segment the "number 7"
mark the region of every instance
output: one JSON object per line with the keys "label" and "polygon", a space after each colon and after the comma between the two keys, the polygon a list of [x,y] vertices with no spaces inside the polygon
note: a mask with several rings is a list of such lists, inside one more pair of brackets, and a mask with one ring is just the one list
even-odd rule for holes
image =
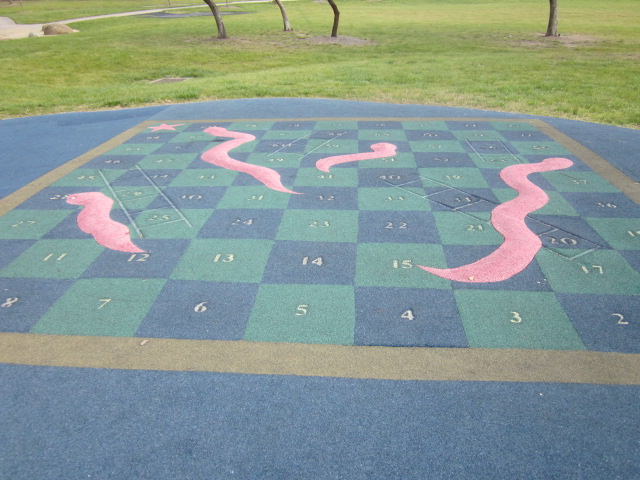
{"label": "number 7", "polygon": [[107,298],[109,299],[101,299],[98,301],[103,302],[98,308],[99,309],[101,309],[111,301],[113,299]]}

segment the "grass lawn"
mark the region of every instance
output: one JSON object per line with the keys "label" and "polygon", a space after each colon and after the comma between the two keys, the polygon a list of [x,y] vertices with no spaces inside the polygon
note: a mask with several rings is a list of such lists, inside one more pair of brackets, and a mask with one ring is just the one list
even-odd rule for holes
{"label": "grass lawn", "polygon": [[[163,18],[122,17],[71,24],[81,33],[63,36],[0,41],[0,118],[83,110],[92,110],[205,100],[264,97],[308,97],[456,106],[563,117],[640,128],[640,0],[560,0],[559,38],[544,38],[549,7],[547,0],[336,0],[341,12],[340,35],[369,40],[367,45],[331,45],[315,43],[312,38],[331,34],[332,12],[328,4],[306,0],[285,3],[294,32],[283,32],[280,14],[276,4],[240,4],[233,8],[250,14],[223,16],[230,39],[218,41],[213,17]],[[170,6],[156,0],[26,0],[23,5],[1,3],[0,16],[8,16],[18,23],[38,23],[90,15]],[[149,81],[165,77],[190,77],[186,82],[153,84]]]}

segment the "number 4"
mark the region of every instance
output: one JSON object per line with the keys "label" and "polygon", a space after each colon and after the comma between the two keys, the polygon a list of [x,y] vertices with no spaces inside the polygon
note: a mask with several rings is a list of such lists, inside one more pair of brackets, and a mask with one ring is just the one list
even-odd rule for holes
{"label": "number 4", "polygon": [[405,320],[413,321],[415,318],[415,316],[412,310],[410,309],[406,311],[401,315],[402,320],[403,319],[407,319]]}

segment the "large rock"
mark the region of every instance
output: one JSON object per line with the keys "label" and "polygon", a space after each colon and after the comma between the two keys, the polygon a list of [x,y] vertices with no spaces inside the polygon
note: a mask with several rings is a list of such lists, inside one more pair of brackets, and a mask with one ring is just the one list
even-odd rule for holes
{"label": "large rock", "polygon": [[56,35],[73,33],[78,31],[64,24],[58,23],[52,23],[50,24],[43,25],[42,29],[45,35]]}
{"label": "large rock", "polygon": [[11,19],[7,17],[0,17],[0,25],[15,25],[15,22]]}

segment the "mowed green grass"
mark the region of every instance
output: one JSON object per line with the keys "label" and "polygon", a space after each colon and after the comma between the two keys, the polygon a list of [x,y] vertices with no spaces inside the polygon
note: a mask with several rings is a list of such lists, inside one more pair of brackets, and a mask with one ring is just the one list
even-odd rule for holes
{"label": "mowed green grass", "polygon": [[[310,39],[331,34],[332,14],[329,4],[298,0],[286,4],[294,32],[283,32],[279,10],[273,3],[236,5],[236,9],[251,13],[223,17],[231,39],[217,40],[213,17],[169,19],[124,17],[81,22],[71,25],[81,32],[71,35],[0,42],[0,118],[82,110],[94,110],[202,100],[266,97],[307,97],[456,106],[563,117],[638,128],[640,121],[640,0],[560,0],[560,38],[544,38],[548,12],[547,0],[337,0],[341,12],[340,35],[369,40],[372,44],[355,46],[316,44]],[[136,0],[27,0],[23,12],[18,4],[0,9],[0,16],[9,16],[18,23],[33,23],[121,11],[166,7],[170,3]],[[186,82],[158,84],[148,83],[162,77],[190,77]]]}

